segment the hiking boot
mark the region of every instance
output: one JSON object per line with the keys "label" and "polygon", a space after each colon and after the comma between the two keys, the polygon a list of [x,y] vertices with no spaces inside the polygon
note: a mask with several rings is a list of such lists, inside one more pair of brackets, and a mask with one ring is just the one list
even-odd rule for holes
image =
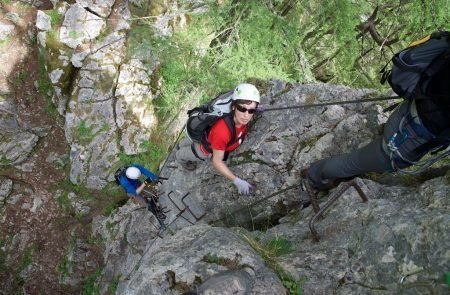
{"label": "hiking boot", "polygon": [[318,193],[320,191],[327,191],[339,185],[341,182],[347,180],[345,179],[337,179],[339,178],[333,179],[328,179],[326,183],[323,183],[319,185],[314,184],[308,176],[308,172],[309,168],[305,168],[301,170],[300,174],[301,178],[305,180],[305,181],[314,192],[314,193]]}
{"label": "hiking boot", "polygon": [[196,169],[197,167],[197,163],[190,161],[186,161],[188,162],[180,162],[180,164],[185,170],[192,171]]}

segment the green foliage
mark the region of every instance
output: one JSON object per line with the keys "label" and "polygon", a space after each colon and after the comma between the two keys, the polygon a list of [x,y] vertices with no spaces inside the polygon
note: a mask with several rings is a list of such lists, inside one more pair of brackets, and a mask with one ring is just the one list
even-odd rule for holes
{"label": "green foliage", "polygon": [[0,240],[0,272],[5,272],[7,271],[7,267],[5,263],[6,261],[7,254],[6,253],[3,249],[4,249],[4,244],[3,240]]}
{"label": "green foliage", "polygon": [[121,187],[114,182],[107,185],[101,190],[102,192],[103,193],[109,196],[115,196],[113,197],[119,196],[123,194],[123,191]]}
{"label": "green foliage", "polygon": [[70,201],[68,197],[68,192],[66,191],[56,197],[56,200],[59,207],[67,214],[71,212],[72,208]]}
{"label": "green foliage", "polygon": [[81,197],[86,200],[91,199],[93,198],[92,191],[80,184],[73,184],[69,179],[65,179],[63,182],[63,189],[64,187],[66,191],[71,191],[75,193],[76,195]]}
{"label": "green foliage", "polygon": [[165,152],[162,145],[158,144],[148,141],[143,141],[140,147],[145,151],[136,155],[127,155],[124,153],[120,153],[119,157],[121,165],[125,165],[138,164],[142,165],[154,172],[158,170],[159,164],[165,156]]}
{"label": "green foliage", "polygon": [[115,276],[108,286],[107,293],[108,294],[115,294],[119,283],[122,276],[120,274],[116,276]]}
{"label": "green foliage", "polygon": [[157,42],[162,42],[163,40],[155,37],[153,31],[149,28],[151,25],[150,21],[142,20],[140,21],[132,22],[127,40],[128,44],[127,49],[127,53],[126,58],[129,59],[135,57],[139,57],[145,60],[152,60],[153,45]]}
{"label": "green foliage", "polygon": [[[65,254],[61,259],[58,264],[57,266],[57,270],[60,276],[60,280],[63,282],[75,264],[75,262],[70,259],[69,258],[67,254]],[[65,253],[69,253],[73,251],[76,245],[77,239],[76,237],[72,235]]]}
{"label": "green foliage", "polygon": [[5,45],[9,43],[9,37],[6,38],[0,41],[0,49],[4,47]]}
{"label": "green foliage", "polygon": [[65,280],[69,272],[75,264],[74,261],[70,260],[67,255],[64,255],[60,261],[57,266],[57,270],[60,276],[60,280],[63,281]]}
{"label": "green foliage", "polygon": [[69,33],[69,37],[73,39],[76,39],[80,34],[78,32],[74,31],[70,31]]}
{"label": "green foliage", "polygon": [[39,71],[38,74],[38,86],[37,88],[40,94],[44,97],[47,102],[47,106],[46,111],[49,116],[54,119],[57,117],[58,113],[56,108],[52,101],[52,97],[54,94],[54,89],[52,84],[48,76],[47,71],[45,67],[45,59],[43,51],[39,51],[38,56]]}
{"label": "green foliage", "polygon": [[62,23],[62,16],[58,11],[58,9],[54,9],[47,12],[47,13],[50,17],[50,22],[52,27],[56,25],[58,25]]}
{"label": "green foliage", "polygon": [[86,145],[88,144],[94,139],[95,135],[92,127],[88,127],[85,120],[81,120],[78,126],[74,131],[73,134],[76,139],[78,139],[81,144]]}
{"label": "green foliage", "polygon": [[[222,77],[229,76],[229,83],[234,85],[237,81],[253,77],[266,80],[274,77],[289,81],[302,81],[303,77],[297,65],[297,54],[296,49],[300,41],[299,34],[301,28],[270,11],[267,6],[263,5],[258,1],[253,1],[230,3],[224,7],[212,7],[211,15],[215,32],[225,31],[224,35],[216,34],[213,42],[217,44],[214,49],[210,49],[210,53],[214,59],[213,64],[218,64],[214,74],[222,73]],[[218,24],[216,16],[223,20]]]}
{"label": "green foliage", "polygon": [[203,257],[202,261],[209,263],[213,263],[215,264],[222,265],[222,267],[225,263],[225,259],[224,257],[220,257],[215,255],[212,255],[208,254]]}
{"label": "green foliage", "polygon": [[18,268],[16,272],[16,281],[21,285],[24,283],[23,280],[20,275],[21,275],[21,273],[25,268],[31,264],[34,252],[36,251],[36,246],[34,245],[27,247],[24,252],[22,259]]}
{"label": "green foliage", "polygon": [[121,186],[118,185],[117,186],[115,182],[109,184],[102,189],[100,196],[102,195],[106,196],[107,202],[107,203],[104,207],[103,211],[103,215],[108,216],[112,214],[115,209],[119,207],[122,202],[123,204],[125,199],[126,200],[129,198],[125,195],[124,191]]}
{"label": "green foliage", "polygon": [[8,166],[12,164],[12,161],[8,159],[2,155],[0,155],[0,166]]}
{"label": "green foliage", "polygon": [[443,274],[442,279],[445,284],[450,287],[450,272],[447,272]]}
{"label": "green foliage", "polygon": [[105,206],[105,207],[103,211],[103,215],[108,217],[109,215],[110,217],[113,212],[118,206],[118,204],[113,202],[109,203]]}
{"label": "green foliage", "polygon": [[74,193],[78,196],[86,200],[92,200],[93,196],[92,191],[82,185],[78,184],[73,184],[69,179],[65,178],[57,187],[63,191],[56,197],[57,204],[66,214],[73,215],[73,208],[71,204],[68,196],[70,192]]}
{"label": "green foliage", "polygon": [[220,265],[225,267],[230,270],[233,270],[241,268],[240,261],[241,257],[240,256],[236,254],[236,255],[233,259],[222,257],[215,255],[208,254],[203,257],[202,261],[209,263],[212,263]]}
{"label": "green foliage", "polygon": [[92,142],[93,139],[99,134],[108,130],[109,126],[105,123],[96,131],[94,133],[94,129],[97,127],[95,125],[87,126],[87,124],[85,120],[81,120],[77,127],[73,129],[73,133],[74,139],[78,140],[82,145],[87,145]]}
{"label": "green foliage", "polygon": [[271,252],[276,256],[279,256],[291,253],[292,251],[292,245],[290,241],[286,239],[282,238],[276,237],[265,244],[266,249]]}
{"label": "green foliage", "polygon": [[[420,0],[403,1],[399,3],[385,0],[371,1],[360,1],[357,6],[351,1],[344,0],[327,2],[301,0],[296,2],[296,7],[290,11],[288,17],[299,20],[298,26],[305,28],[302,38],[302,46],[317,78],[322,81],[348,85],[354,87],[364,87],[377,88],[384,91],[389,87],[379,84],[379,71],[390,59],[395,52],[403,48],[413,41],[439,29],[449,29],[448,25],[450,12],[447,0],[424,1]],[[377,6],[378,8],[374,24],[371,28],[372,34],[367,29],[363,34],[358,27],[374,13]],[[381,40],[399,40],[391,45],[381,44],[375,41],[372,33],[377,34]]]}
{"label": "green foliage", "polygon": [[[170,37],[158,39],[150,28],[152,22],[146,19],[133,22],[129,40],[129,57],[136,55],[152,60],[155,55],[162,62],[159,71],[161,96],[154,101],[161,122],[170,120],[177,115],[181,106],[194,97],[203,101],[215,96],[219,92],[230,89],[238,83],[252,79],[267,80],[273,78],[296,82],[303,82],[305,77],[302,61],[305,51],[306,60],[313,69],[313,73],[318,80],[358,87],[368,87],[383,90],[388,88],[379,84],[378,71],[390,58],[394,52],[413,40],[439,28],[445,28],[448,24],[449,9],[444,0],[437,0],[425,3],[420,0],[407,1],[395,5],[386,0],[374,2],[370,1],[363,1],[356,5],[351,1],[283,1],[275,0],[262,3],[258,0],[240,1],[228,1],[222,4],[212,1],[207,2],[208,8],[207,12],[190,16],[188,24],[184,29],[178,30]],[[378,4],[379,8],[376,29],[380,36],[387,39],[400,38],[400,41],[390,47],[377,45],[368,32],[361,34],[356,28],[372,14]],[[193,93],[193,89],[200,89],[200,93]]]}
{"label": "green foliage", "polygon": [[25,82],[29,77],[29,73],[25,71],[20,71],[16,73],[15,72],[13,80],[13,84],[15,88],[19,88],[22,87]]}
{"label": "green foliage", "polygon": [[186,29],[178,31],[170,38],[155,38],[144,21],[133,23],[129,41],[131,54],[141,54],[145,52],[153,52],[161,59],[160,75],[162,79],[161,88],[162,96],[155,101],[159,117],[165,119],[176,115],[181,105],[189,99],[193,88],[202,90],[197,96],[203,100],[213,97],[219,92],[233,88],[237,83],[245,81],[251,78],[268,79],[275,77],[290,81],[303,81],[302,73],[298,67],[298,54],[297,49],[300,39],[299,33],[300,29],[297,25],[272,13],[267,7],[256,0],[248,0],[232,4],[230,0],[224,5],[219,6],[213,2],[208,2],[208,12],[199,16],[191,15],[190,24]]}
{"label": "green foliage", "polygon": [[100,289],[96,281],[100,276],[103,270],[99,269],[97,271],[87,277],[83,284],[83,295],[99,295],[100,293]]}
{"label": "green foliage", "polygon": [[299,283],[293,280],[289,279],[283,279],[282,282],[284,286],[289,292],[288,294],[293,295],[300,295],[303,293],[299,284]]}
{"label": "green foliage", "polygon": [[258,239],[250,237],[243,235],[244,238],[249,244],[264,260],[269,268],[271,268],[278,276],[281,280],[286,289],[289,290],[289,294],[294,294],[298,295],[302,294],[301,286],[302,282],[296,280],[281,267],[278,263],[276,257],[287,254],[293,251],[292,250],[291,243],[287,240],[281,237],[277,237],[265,243],[260,242]]}

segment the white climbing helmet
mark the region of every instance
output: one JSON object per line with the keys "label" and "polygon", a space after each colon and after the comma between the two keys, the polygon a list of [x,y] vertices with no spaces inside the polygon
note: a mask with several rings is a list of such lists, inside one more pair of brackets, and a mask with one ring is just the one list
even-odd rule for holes
{"label": "white climbing helmet", "polygon": [[126,177],[130,179],[138,179],[140,177],[141,173],[139,169],[135,167],[128,167],[126,171]]}
{"label": "white climbing helmet", "polygon": [[260,101],[260,94],[258,90],[255,86],[251,84],[244,83],[239,85],[234,89],[232,97],[232,100],[246,100],[253,101],[259,103]]}

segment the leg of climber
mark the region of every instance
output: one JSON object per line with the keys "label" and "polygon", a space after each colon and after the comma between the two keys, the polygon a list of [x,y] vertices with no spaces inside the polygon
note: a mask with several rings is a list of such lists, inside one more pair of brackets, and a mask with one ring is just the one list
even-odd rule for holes
{"label": "leg of climber", "polygon": [[331,188],[339,180],[345,178],[350,178],[370,172],[379,172],[392,171],[389,156],[385,153],[382,147],[382,138],[380,137],[364,147],[353,152],[320,160],[313,163],[308,170],[307,177],[315,189],[324,190]]}
{"label": "leg of climber", "polygon": [[[191,171],[196,169],[197,163],[205,160],[209,158],[208,156],[204,155],[200,148],[198,143],[193,143],[190,139],[186,137],[180,142],[179,146],[179,150],[177,151],[175,156],[177,161],[181,166],[187,170]],[[199,158],[199,156],[204,156],[204,158]],[[195,150],[195,154],[194,151],[192,151]]]}

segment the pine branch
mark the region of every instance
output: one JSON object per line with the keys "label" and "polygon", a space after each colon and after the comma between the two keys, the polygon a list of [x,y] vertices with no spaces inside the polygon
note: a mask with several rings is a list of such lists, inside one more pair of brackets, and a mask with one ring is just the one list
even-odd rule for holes
{"label": "pine branch", "polygon": [[371,16],[364,22],[356,26],[356,29],[360,31],[362,33],[358,34],[357,39],[361,38],[362,37],[368,32],[372,38],[380,47],[389,46],[399,41],[399,39],[397,38],[393,38],[389,40],[386,38],[381,37],[376,28],[376,25],[380,23],[380,20],[377,19],[377,15],[379,7],[377,6]]}

